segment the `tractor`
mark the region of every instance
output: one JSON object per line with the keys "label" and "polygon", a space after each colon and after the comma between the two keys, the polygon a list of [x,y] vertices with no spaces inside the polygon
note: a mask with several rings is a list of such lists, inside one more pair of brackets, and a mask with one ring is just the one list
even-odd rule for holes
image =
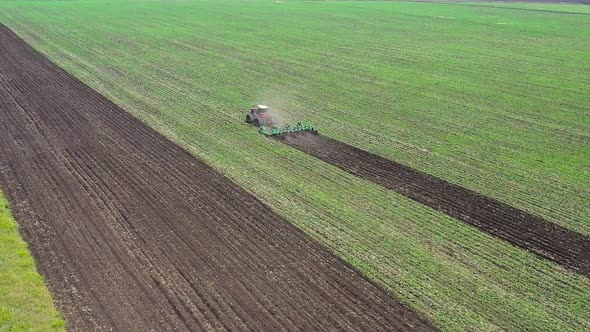
{"label": "tractor", "polygon": [[316,135],[319,133],[310,125],[299,121],[296,125],[287,124],[283,127],[279,127],[278,119],[272,115],[267,106],[263,105],[254,105],[250,110],[246,116],[245,122],[256,126],[262,134],[282,139],[289,135],[293,136],[299,133],[303,134],[310,133]]}
{"label": "tractor", "polygon": [[271,127],[277,125],[278,123],[277,119],[268,112],[268,107],[264,105],[256,105],[251,108],[249,113],[247,114],[245,119],[246,123],[253,124],[257,127]]}

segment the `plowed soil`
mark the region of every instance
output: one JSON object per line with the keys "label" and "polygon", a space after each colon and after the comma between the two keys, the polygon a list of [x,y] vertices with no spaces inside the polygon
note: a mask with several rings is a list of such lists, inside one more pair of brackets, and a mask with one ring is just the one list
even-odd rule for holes
{"label": "plowed soil", "polygon": [[0,182],[11,202],[13,211],[36,259],[40,272],[45,276],[70,329],[83,331],[106,330],[128,331],[205,330],[433,330],[431,325],[367,280],[346,264],[229,180],[137,120],[73,77],[57,67],[27,45],[6,27],[0,25]]}
{"label": "plowed soil", "polygon": [[451,216],[490,234],[582,274],[590,277],[590,238],[556,225],[536,216],[442,179],[423,173],[404,165],[384,158],[335,140],[322,136],[300,134],[288,136],[282,141],[287,144],[353,174],[395,191],[407,197]]}

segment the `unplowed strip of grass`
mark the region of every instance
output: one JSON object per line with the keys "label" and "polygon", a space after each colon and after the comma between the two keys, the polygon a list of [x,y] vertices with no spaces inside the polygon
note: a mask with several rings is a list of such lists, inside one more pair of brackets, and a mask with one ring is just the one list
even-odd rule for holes
{"label": "unplowed strip of grass", "polygon": [[267,331],[290,330],[435,330],[425,320],[364,278],[350,267],[245,191],[53,64],[31,48],[6,27],[0,27],[0,180],[8,195],[18,221],[71,329],[87,331],[98,330],[246,330]]}
{"label": "unplowed strip of grass", "polygon": [[286,136],[280,141],[353,174],[398,192],[405,196],[474,226],[483,231],[566,267],[590,277],[590,239],[585,236],[551,223],[531,214],[449,182],[418,171],[407,166],[367,152],[349,145],[323,136],[307,134],[295,134]]}
{"label": "unplowed strip of grass", "polygon": [[0,331],[65,331],[65,323],[52,303],[52,298],[42,278],[35,268],[35,263],[26,243],[20,236],[18,226],[12,216],[8,202],[0,191]]}

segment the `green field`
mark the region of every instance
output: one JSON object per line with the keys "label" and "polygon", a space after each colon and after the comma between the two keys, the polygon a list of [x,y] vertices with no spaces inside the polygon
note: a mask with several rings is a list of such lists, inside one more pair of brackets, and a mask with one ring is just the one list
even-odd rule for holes
{"label": "green field", "polygon": [[8,202],[0,192],[0,331],[64,331],[65,323],[53,305],[51,295],[45,286],[43,278],[36,271],[33,259],[30,254],[26,244],[21,238],[16,224],[10,212]]}
{"label": "green field", "polygon": [[391,2],[351,2],[229,1],[1,1],[0,20],[63,68],[236,181],[278,212],[324,244],[445,330],[534,330],[557,331],[582,330],[590,325],[590,281],[496,239],[447,216],[264,137],[242,122],[249,105],[263,102],[281,111],[285,120],[307,119],[326,135],[414,167],[519,207],[570,229],[590,236],[590,83],[590,16],[442,4]]}
{"label": "green field", "polygon": [[451,4],[449,5],[458,5],[481,6],[491,6],[501,8],[512,9],[531,10],[535,11],[539,10],[541,11],[564,12],[572,13],[576,14],[590,14],[590,6],[577,4],[557,3],[560,1],[555,1],[555,3],[541,3],[519,2],[478,2],[476,3],[470,2]]}

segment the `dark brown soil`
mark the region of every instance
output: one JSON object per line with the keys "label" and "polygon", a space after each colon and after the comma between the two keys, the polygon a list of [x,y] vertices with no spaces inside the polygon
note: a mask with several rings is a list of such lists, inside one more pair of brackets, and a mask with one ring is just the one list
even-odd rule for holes
{"label": "dark brown soil", "polygon": [[287,144],[353,174],[400,193],[413,200],[447,214],[492,235],[584,275],[590,276],[590,241],[588,237],[546,221],[541,218],[470,190],[416,170],[409,167],[326,137],[300,134],[288,136],[282,141]]}
{"label": "dark brown soil", "polygon": [[0,25],[0,181],[41,272],[45,276],[70,329],[84,331],[106,330],[127,331],[247,330],[266,331],[293,330],[434,330],[432,326],[414,312],[362,277],[353,269],[289,223],[282,219],[254,197],[53,64],[28,46],[7,28]]}

